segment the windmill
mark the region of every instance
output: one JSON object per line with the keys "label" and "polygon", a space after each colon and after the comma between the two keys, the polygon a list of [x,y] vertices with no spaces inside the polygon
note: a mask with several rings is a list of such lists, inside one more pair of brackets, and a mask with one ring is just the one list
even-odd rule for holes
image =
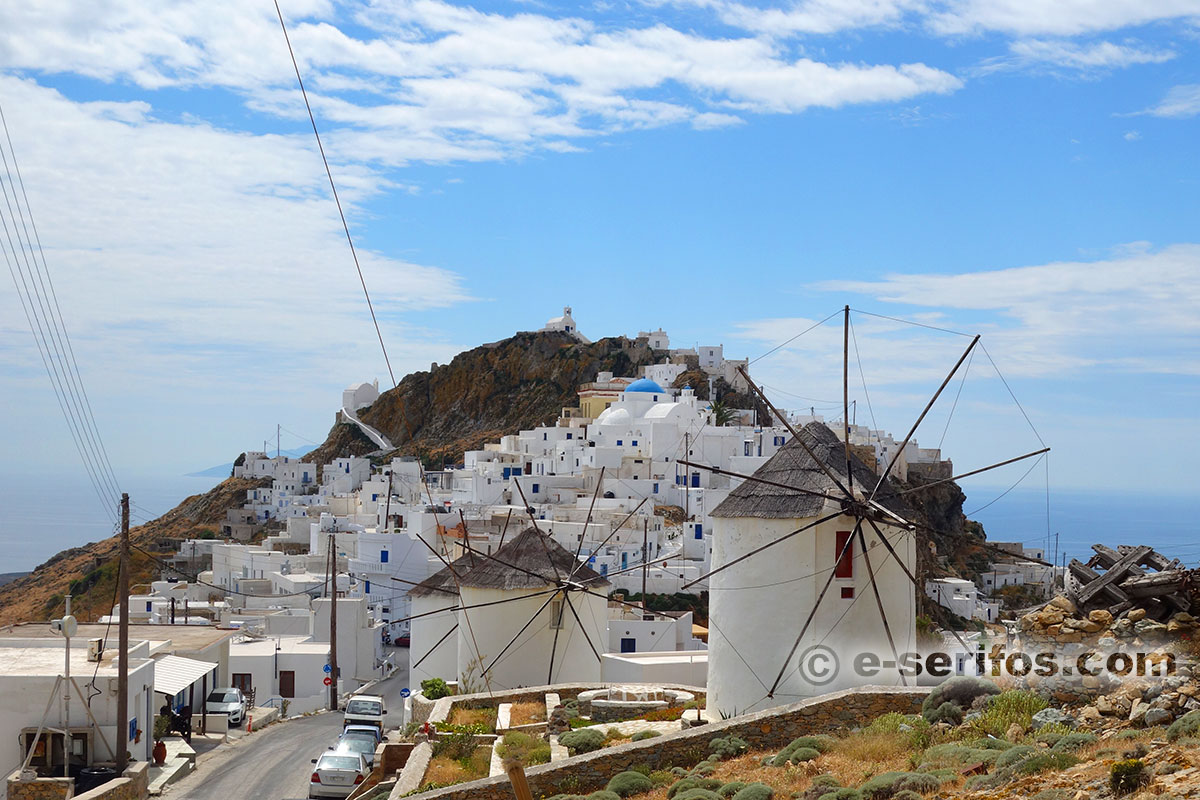
{"label": "windmill", "polygon": [[[874,642],[877,660],[890,663],[880,681],[906,681],[894,666],[903,652],[913,649],[914,593],[923,589],[915,574],[915,531],[930,527],[915,519],[905,503],[905,495],[1045,454],[1046,448],[900,491],[889,481],[905,447],[981,340],[975,335],[879,473],[856,456],[851,445],[849,417],[850,308],[843,309],[843,419],[840,439],[819,423],[797,431],[742,367],[740,376],[792,435],[786,446],[752,476],[679,458],[678,463],[742,480],[713,516],[755,520],[724,538],[716,532],[712,569],[683,588],[708,580],[711,593],[710,682],[716,673],[718,686],[709,695],[723,712],[742,712],[820,691],[821,681],[797,681],[797,654],[803,657],[837,631],[854,633]],[[472,654],[479,676],[488,689],[498,666],[515,651],[543,656],[547,683],[563,672],[560,647],[569,648],[573,636],[581,636],[598,666],[601,651],[594,640],[604,628],[585,624],[577,606],[607,597],[599,591],[605,579],[597,575],[542,533],[518,480],[516,485],[532,524],[518,536],[522,546],[483,555],[464,538],[468,559],[452,562],[434,550],[446,567],[434,592],[457,596],[457,603],[415,614],[412,619],[453,612],[458,616],[460,649]],[[807,584],[805,591],[792,593],[781,608],[757,590],[768,589],[781,596],[788,585]],[[475,590],[519,585],[519,597],[486,597]],[[493,638],[496,608],[509,618],[510,637]],[[730,687],[720,685],[722,673],[735,676],[729,683],[744,685],[729,702],[721,698]],[[447,631],[427,653],[414,652],[414,670],[451,636]],[[488,617],[487,636],[471,631],[471,616]],[[775,580],[735,579],[749,568]],[[639,509],[640,504],[604,540],[602,548]],[[525,648],[541,630],[547,633],[539,647]],[[728,671],[722,664],[738,661],[743,667]],[[647,568],[649,562],[610,575]],[[797,565],[807,565],[807,571],[797,575]]]}

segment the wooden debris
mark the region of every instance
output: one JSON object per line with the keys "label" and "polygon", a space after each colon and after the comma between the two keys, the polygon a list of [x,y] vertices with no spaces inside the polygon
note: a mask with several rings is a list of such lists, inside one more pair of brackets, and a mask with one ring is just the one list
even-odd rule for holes
{"label": "wooden debris", "polygon": [[1085,564],[1073,559],[1068,567],[1070,578],[1067,596],[1081,608],[1105,608],[1115,617],[1135,607],[1144,609],[1149,619],[1164,620],[1179,611],[1187,611],[1191,604],[1189,595],[1193,572],[1176,559],[1170,559],[1158,553],[1148,546],[1120,546],[1116,550],[1097,543],[1093,548],[1095,555]]}

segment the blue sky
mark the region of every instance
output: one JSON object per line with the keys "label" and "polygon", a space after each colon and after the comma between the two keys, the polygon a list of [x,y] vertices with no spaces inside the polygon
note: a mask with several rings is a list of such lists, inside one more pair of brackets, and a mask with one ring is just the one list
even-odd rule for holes
{"label": "blue sky", "polygon": [[[1193,493],[1200,360],[1200,158],[1200,0],[813,0],[769,6],[721,0],[562,4],[281,1],[399,375],[544,322],[570,303],[584,333],[595,338],[663,326],[677,344],[724,343],[729,355],[757,357],[843,305],[978,333],[1053,452],[1051,478],[1058,487]],[[179,474],[226,461],[282,425],[310,439],[323,439],[346,383],[386,375],[270,2],[108,2],[8,5],[0,10],[0,96],[88,389],[117,475]],[[12,468],[47,475],[80,468],[14,293],[0,292],[0,430]],[[855,316],[863,370],[851,390],[880,426],[902,435],[967,340]],[[923,446],[942,444],[963,470],[1041,446],[981,354],[973,363],[948,428],[950,394],[916,435]],[[783,406],[840,397],[840,328],[827,325],[753,366]],[[1024,468],[989,476],[988,485],[1008,486]]]}

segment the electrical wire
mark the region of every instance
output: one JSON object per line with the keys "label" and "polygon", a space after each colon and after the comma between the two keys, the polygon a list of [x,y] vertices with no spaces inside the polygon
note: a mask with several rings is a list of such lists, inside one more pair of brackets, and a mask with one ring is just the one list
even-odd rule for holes
{"label": "electrical wire", "polygon": [[838,309],[825,318],[802,331],[758,357],[749,361],[746,366],[751,365],[763,359],[781,349],[792,342],[828,321],[840,313],[843,309]]}
{"label": "electrical wire", "polygon": [[398,386],[386,349],[380,328],[344,212],[318,130],[315,119],[302,78],[278,0],[273,0],[285,40],[322,160],[352,256],[381,348],[393,387]]}
{"label": "electrical wire", "polygon": [[852,308],[851,311],[869,316],[884,319],[909,325],[971,338],[971,334],[918,322],[913,321]]}
{"label": "electrical wire", "polygon": [[1026,471],[1020,478],[1007,489],[999,495],[987,503],[969,512],[964,512],[964,516],[970,517],[985,509],[1001,499],[1020,485],[1025,479],[1045,456],[1044,452]]}
{"label": "electrical wire", "polygon": [[[267,599],[306,596],[313,597],[312,591],[271,594],[264,595],[239,591],[207,582],[202,580],[198,577],[160,559],[148,551],[137,545],[130,543],[131,549],[136,550],[159,565],[164,568],[183,575],[196,584],[209,587],[228,594],[246,597]],[[323,581],[323,587],[327,581]]]}

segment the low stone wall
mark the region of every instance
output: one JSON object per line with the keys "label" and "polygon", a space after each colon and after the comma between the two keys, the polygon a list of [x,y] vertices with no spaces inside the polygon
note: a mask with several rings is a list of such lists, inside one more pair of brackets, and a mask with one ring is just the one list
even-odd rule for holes
{"label": "low stone wall", "polygon": [[75,800],[145,800],[148,795],[149,773],[149,764],[144,761],[129,765],[122,777],[112,780],[87,792],[73,796]]}
{"label": "low stone wall", "polygon": [[33,780],[23,782],[19,780],[19,770],[8,777],[7,784],[7,800],[66,800],[72,796],[74,782],[74,778],[37,778]]}
{"label": "low stone wall", "polygon": [[[842,731],[863,724],[880,715],[891,712],[916,713],[930,689],[926,687],[889,687],[867,686],[824,695],[796,703],[709,724],[639,742],[633,742],[531,768],[525,772],[534,796],[548,796],[560,793],[586,793],[604,788],[611,775],[644,764],[655,770],[678,766],[690,767],[706,757],[708,742],[718,736],[736,735],[746,740],[754,750],[778,750],[799,736]],[[512,788],[506,776],[499,776],[414,795],[418,800],[511,800]],[[398,783],[389,797],[398,798],[420,787],[418,783],[402,788]]]}

